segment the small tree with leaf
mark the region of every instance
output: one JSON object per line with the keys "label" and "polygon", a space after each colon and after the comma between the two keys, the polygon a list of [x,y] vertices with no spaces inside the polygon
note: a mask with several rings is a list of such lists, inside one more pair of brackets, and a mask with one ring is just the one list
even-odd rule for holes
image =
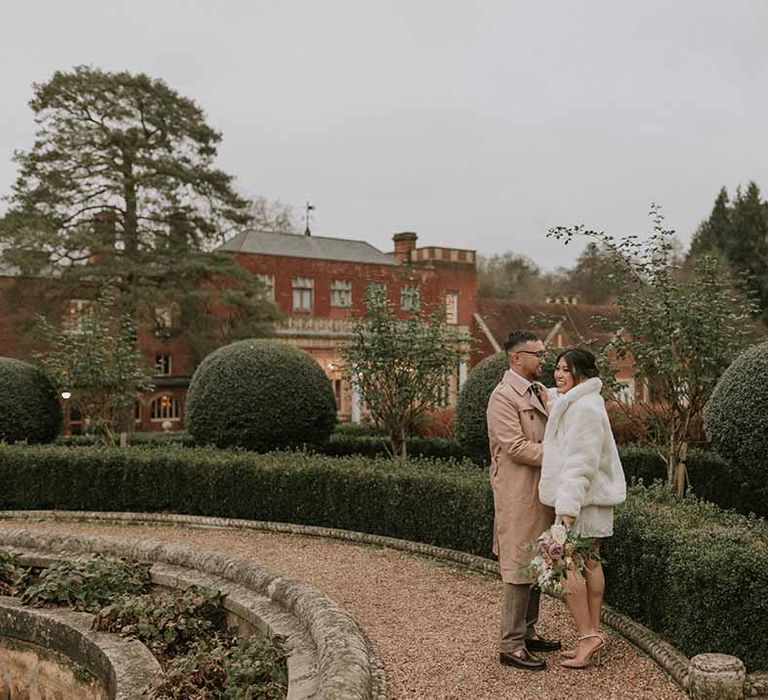
{"label": "small tree with leaf", "polygon": [[114,444],[115,430],[132,412],[137,393],[154,389],[150,374],[144,366],[144,357],[135,348],[136,329],[130,313],[115,314],[116,302],[111,291],[106,287],[84,314],[75,320],[71,327],[59,327],[43,316],[38,316],[35,329],[43,349],[35,353],[36,360],[60,392],[66,391],[71,394],[71,402],[97,433],[102,434],[107,444]]}
{"label": "small tree with leaf", "polygon": [[405,319],[400,319],[383,289],[371,285],[366,295],[367,312],[355,321],[354,330],[355,339],[342,348],[346,378],[357,387],[373,419],[387,430],[392,457],[406,458],[406,436],[408,428],[425,413],[445,403],[450,378],[467,351],[469,337],[446,325],[444,309],[438,308],[427,310],[420,307]]}
{"label": "small tree with leaf", "polygon": [[679,496],[683,495],[687,479],[686,459],[692,428],[701,418],[704,407],[722,373],[734,358],[748,343],[754,331],[750,318],[752,304],[714,258],[703,255],[689,274],[681,274],[674,231],[666,228],[659,208],[655,204],[651,210],[653,233],[646,242],[633,235],[617,239],[605,233],[586,229],[582,226],[552,228],[548,234],[567,243],[579,235],[595,241],[612,254],[609,274],[617,291],[618,325],[612,343],[619,358],[630,358],[634,361],[636,381],[647,386],[646,394],[638,397],[642,415],[651,417],[647,438],[667,464],[668,483]]}

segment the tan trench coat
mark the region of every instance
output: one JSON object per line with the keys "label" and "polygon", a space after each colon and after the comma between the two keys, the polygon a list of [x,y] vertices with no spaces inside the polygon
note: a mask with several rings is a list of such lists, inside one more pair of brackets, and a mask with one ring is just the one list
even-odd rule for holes
{"label": "tan trench coat", "polygon": [[493,550],[499,559],[501,577],[505,583],[530,584],[531,580],[520,569],[529,563],[531,557],[523,548],[536,538],[554,522],[554,510],[539,501],[538,490],[542,458],[542,444],[547,417],[547,390],[539,383],[543,404],[534,397],[523,379],[509,369],[491,395],[487,410],[487,420],[491,457],[490,478],[494,499],[494,525]]}

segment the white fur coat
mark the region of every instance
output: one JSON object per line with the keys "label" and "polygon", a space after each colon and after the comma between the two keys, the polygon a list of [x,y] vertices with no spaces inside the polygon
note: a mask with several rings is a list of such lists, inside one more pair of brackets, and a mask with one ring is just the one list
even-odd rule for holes
{"label": "white fur coat", "polygon": [[626,483],[618,452],[601,394],[602,382],[597,378],[591,378],[577,385],[551,402],[543,443],[543,459],[539,489],[540,502],[554,507],[557,514],[578,517],[581,508],[592,505],[611,506],[621,503],[626,499]]}

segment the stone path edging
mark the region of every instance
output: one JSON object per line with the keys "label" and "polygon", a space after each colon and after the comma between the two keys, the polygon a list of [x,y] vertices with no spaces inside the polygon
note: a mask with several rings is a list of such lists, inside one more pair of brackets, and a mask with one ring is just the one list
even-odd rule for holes
{"label": "stone path edging", "polygon": [[41,646],[55,651],[95,674],[114,700],[134,700],[139,697],[144,697],[143,692],[162,673],[159,663],[147,648],[136,640],[129,640],[113,634],[93,631],[90,626],[94,615],[64,609],[37,609],[22,606],[20,601],[14,598],[0,597],[0,632],[9,637]]}
{"label": "stone path edging", "polygon": [[[133,524],[158,524],[191,525],[196,527],[253,530],[337,539],[351,542],[376,545],[456,563],[477,571],[498,576],[498,565],[496,561],[459,551],[416,542],[372,534],[325,527],[213,517],[169,514],[86,511],[0,511],[0,519],[27,520],[90,521]],[[602,621],[652,658],[683,690],[687,690],[689,658],[646,627],[604,604],[602,614]],[[744,688],[745,697],[759,697],[768,696],[768,680],[751,680],[748,675]]]}
{"label": "stone path edging", "polygon": [[[198,550],[188,546],[117,537],[86,535],[55,534],[18,528],[0,531],[0,545],[17,549],[48,552],[101,553],[127,557],[139,561],[165,564],[199,571],[226,579],[268,598],[290,613],[304,625],[317,650],[317,688],[312,697],[339,700],[383,700],[386,696],[386,685],[381,667],[363,630],[350,614],[324,593],[306,584],[271,572],[247,560],[210,551]],[[42,519],[39,511],[34,518]],[[81,521],[89,518],[77,517]]]}

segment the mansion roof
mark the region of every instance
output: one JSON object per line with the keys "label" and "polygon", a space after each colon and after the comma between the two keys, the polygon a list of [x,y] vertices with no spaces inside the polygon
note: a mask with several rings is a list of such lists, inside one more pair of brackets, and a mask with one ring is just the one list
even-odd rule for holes
{"label": "mansion roof", "polygon": [[346,239],[248,230],[239,234],[221,246],[217,250],[224,251],[287,257],[292,257],[397,266],[398,262],[392,255],[384,253],[365,241]]}

